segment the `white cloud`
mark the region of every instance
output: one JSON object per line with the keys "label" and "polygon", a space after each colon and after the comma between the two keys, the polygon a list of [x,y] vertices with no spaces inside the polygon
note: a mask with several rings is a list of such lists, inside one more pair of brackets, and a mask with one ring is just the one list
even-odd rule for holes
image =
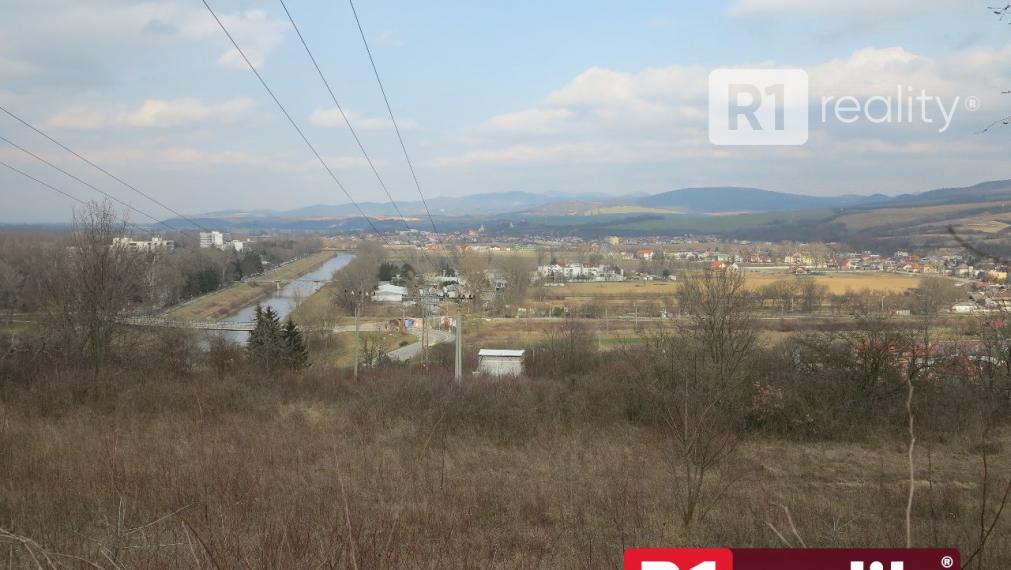
{"label": "white cloud", "polygon": [[29,77],[36,74],[40,71],[37,65],[26,61],[17,60],[0,56],[0,80],[8,79],[12,78]]}
{"label": "white cloud", "polygon": [[708,71],[701,67],[673,65],[659,68],[647,68],[641,71],[632,73],[597,67],[593,67],[582,73],[565,85],[548,95],[546,103],[553,106],[581,108],[590,110],[602,117],[614,116],[616,112],[627,116],[632,114],[653,115],[661,111],[673,101],[695,100],[700,101],[704,98]]}
{"label": "white cloud", "polygon": [[[263,153],[237,149],[212,149],[187,146],[169,145],[165,146],[127,147],[122,146],[88,149],[85,155],[101,164],[106,164],[119,168],[129,168],[141,164],[146,168],[155,168],[169,170],[187,170],[197,167],[244,167],[254,171],[265,171],[298,174],[315,174],[322,171],[318,161],[311,157],[286,152],[274,153]],[[337,169],[365,168],[368,164],[361,156],[332,155],[324,157],[331,167]]]}
{"label": "white cloud", "polygon": [[[37,0],[8,0],[6,21],[0,22],[0,53],[4,52],[3,43],[8,43],[10,51],[43,66],[51,64],[51,49],[67,50],[72,58],[103,66],[128,60],[143,59],[156,55],[161,60],[165,54],[158,52],[173,44],[191,45],[195,42],[210,42],[225,49],[217,59],[218,64],[230,67],[245,66],[214,20],[200,3],[183,0],[166,0],[131,2],[119,0],[77,0],[50,6]],[[287,29],[287,21],[273,18],[263,9],[219,12],[219,17],[255,65],[262,65],[267,56],[280,45]],[[41,44],[37,38],[46,38]]]}
{"label": "white cloud", "polygon": [[[492,116],[475,129],[457,153],[436,158],[429,163],[444,168],[482,164],[516,166],[524,165],[561,166],[577,162],[642,164],[691,158],[723,158],[740,155],[741,151],[723,152],[711,146],[706,135],[708,111],[708,69],[697,66],[676,65],[631,71],[591,67],[549,93],[535,106]],[[914,96],[924,89],[950,106],[961,97],[954,125],[961,134],[976,130],[972,122],[979,120],[963,108],[965,99],[975,95],[987,109],[1001,104],[999,90],[992,87],[1011,63],[1011,44],[997,49],[976,48],[935,59],[898,47],[869,47],[807,67],[811,80],[811,105],[817,109],[823,96],[868,98],[872,96],[897,97],[898,87],[911,88]],[[881,155],[932,156],[955,142],[937,139],[937,128],[920,125],[866,125],[858,126],[812,123],[812,142],[801,153],[817,148],[819,156],[866,157],[876,149]],[[783,67],[775,62],[761,62],[756,67]],[[857,153],[862,144],[872,152]],[[774,150],[782,159],[788,150]]]}
{"label": "white cloud", "polygon": [[88,108],[79,106],[65,109],[52,116],[46,123],[52,127],[82,130],[90,130],[111,127],[159,128],[175,127],[202,122],[212,122],[217,123],[233,121],[252,110],[255,105],[252,99],[244,98],[234,99],[215,104],[209,104],[195,98],[183,98],[173,100],[151,99],[145,100],[137,109],[129,111],[118,111]]}
{"label": "white cloud", "polygon": [[[351,110],[345,108],[344,112],[354,129],[360,131],[392,130],[393,126],[391,121],[385,117],[371,117],[359,114]],[[309,121],[312,126],[323,128],[347,128],[344,120],[335,106],[326,108],[318,108],[311,113]],[[418,124],[415,120],[398,118],[398,125],[401,130],[412,130],[418,128]]]}
{"label": "white cloud", "polygon": [[590,143],[569,143],[553,145],[519,145],[502,148],[470,150],[458,155],[438,157],[429,162],[434,166],[443,167],[478,164],[524,164],[565,160],[600,158],[607,152],[604,147]]}
{"label": "white cloud", "polygon": [[827,20],[839,18],[851,21],[870,21],[900,17],[911,18],[916,17],[928,11],[957,7],[965,7],[965,0],[922,0],[912,3],[906,0],[737,0],[728,8],[728,14],[736,17],[755,16],[815,16]]}
{"label": "white cloud", "polygon": [[572,110],[564,109],[551,109],[537,108],[528,110],[502,114],[493,117],[486,121],[485,126],[488,130],[503,131],[545,132],[556,130],[564,126],[565,122],[573,116]]}
{"label": "white cloud", "polygon": [[[231,14],[224,14],[220,16],[222,21],[254,66],[261,67],[267,55],[281,44],[286,27],[282,21],[269,18],[267,14],[259,9]],[[238,52],[234,48],[225,52],[218,60],[218,64],[228,67],[240,69],[245,69],[246,65]]]}

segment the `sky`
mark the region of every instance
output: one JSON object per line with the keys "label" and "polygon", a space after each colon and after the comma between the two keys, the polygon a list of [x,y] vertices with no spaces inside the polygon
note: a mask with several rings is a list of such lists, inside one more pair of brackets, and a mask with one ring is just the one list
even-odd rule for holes
{"label": "sky", "polygon": [[[905,193],[1011,177],[1007,155],[1011,126],[978,133],[991,122],[1011,114],[1011,40],[1011,13],[1001,21],[981,0],[880,0],[570,1],[358,0],[356,7],[426,197],[513,191],[571,194],[656,193],[683,187],[736,185],[815,195]],[[236,53],[200,0],[6,0],[0,27],[0,104],[171,208],[186,213],[226,210],[284,209],[348,202]],[[278,0],[208,0],[354,199],[381,202],[387,199],[318,78]],[[391,125],[349,5],[341,1],[287,0],[288,6],[395,200],[418,200],[418,194]],[[708,135],[708,73],[717,68],[799,68],[810,76],[812,122],[807,143],[801,146],[714,146]],[[853,97],[861,102],[894,94],[903,86],[918,94],[923,90],[957,111],[944,133],[936,123],[820,120],[823,97]],[[0,223],[58,222],[71,220],[75,202],[0,166]],[[0,134],[125,202],[163,218],[171,214],[95,171],[0,112]],[[0,159],[86,201],[99,194],[0,141]]]}

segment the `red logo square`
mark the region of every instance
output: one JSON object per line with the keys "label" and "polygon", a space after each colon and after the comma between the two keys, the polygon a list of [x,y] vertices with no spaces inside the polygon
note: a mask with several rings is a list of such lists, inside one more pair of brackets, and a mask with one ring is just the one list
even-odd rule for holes
{"label": "red logo square", "polygon": [[624,551],[624,570],[732,570],[733,559],[732,550],[723,548],[713,549],[685,549],[637,548]]}

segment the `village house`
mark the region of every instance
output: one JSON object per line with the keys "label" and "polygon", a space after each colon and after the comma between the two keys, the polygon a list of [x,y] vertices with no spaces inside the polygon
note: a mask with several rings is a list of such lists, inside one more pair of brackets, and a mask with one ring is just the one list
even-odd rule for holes
{"label": "village house", "polygon": [[635,251],[634,256],[635,259],[643,260],[648,261],[653,259],[655,255],[654,249],[648,248],[640,248]]}
{"label": "village house", "polygon": [[625,277],[621,269],[616,267],[603,265],[595,266],[585,266],[578,263],[563,265],[555,264],[539,266],[537,270],[537,275],[541,280],[552,282],[575,281],[623,281]]}

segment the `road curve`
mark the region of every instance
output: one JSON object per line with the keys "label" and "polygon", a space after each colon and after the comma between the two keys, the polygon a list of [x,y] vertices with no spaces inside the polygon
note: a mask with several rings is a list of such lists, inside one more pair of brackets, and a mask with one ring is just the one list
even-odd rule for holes
{"label": "road curve", "polygon": [[[422,350],[422,343],[420,340],[421,330],[413,329],[409,332],[419,337],[419,341],[409,345],[401,347],[387,353],[387,356],[394,361],[406,361],[419,355]],[[434,329],[430,329],[428,333],[429,340],[428,345],[431,346],[447,342],[451,342],[454,338],[453,332]]]}

